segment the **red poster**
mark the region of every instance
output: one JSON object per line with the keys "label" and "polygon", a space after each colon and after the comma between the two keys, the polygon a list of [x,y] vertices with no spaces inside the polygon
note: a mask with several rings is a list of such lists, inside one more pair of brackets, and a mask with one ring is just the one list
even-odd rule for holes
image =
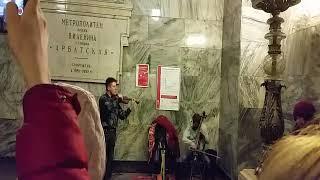
{"label": "red poster", "polygon": [[136,67],[136,86],[139,87],[148,87],[149,83],[149,65],[147,64],[137,64]]}

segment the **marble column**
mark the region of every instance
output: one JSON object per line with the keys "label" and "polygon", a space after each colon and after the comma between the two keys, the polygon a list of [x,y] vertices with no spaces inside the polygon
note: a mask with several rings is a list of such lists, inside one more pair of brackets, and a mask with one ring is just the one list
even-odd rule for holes
{"label": "marble column", "polygon": [[222,169],[233,179],[237,179],[238,170],[237,169],[237,156],[238,122],[240,109],[239,102],[239,84],[240,62],[240,57],[241,13],[241,0],[225,0],[224,3],[223,38],[221,69],[221,86],[220,109],[218,154],[222,157],[218,162]]}

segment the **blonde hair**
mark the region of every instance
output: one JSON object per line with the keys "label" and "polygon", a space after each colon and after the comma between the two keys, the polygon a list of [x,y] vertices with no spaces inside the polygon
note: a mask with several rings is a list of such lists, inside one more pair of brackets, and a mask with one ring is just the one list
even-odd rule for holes
{"label": "blonde hair", "polygon": [[315,180],[320,179],[320,125],[311,125],[301,130],[297,135],[290,135],[283,138],[274,145],[271,150],[268,154],[266,159],[263,164],[262,171],[258,178],[260,180]]}

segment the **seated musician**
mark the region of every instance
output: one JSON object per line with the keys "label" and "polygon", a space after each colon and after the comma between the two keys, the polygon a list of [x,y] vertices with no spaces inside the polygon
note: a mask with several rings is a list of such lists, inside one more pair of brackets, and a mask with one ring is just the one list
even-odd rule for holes
{"label": "seated musician", "polygon": [[[202,119],[202,116],[196,113],[195,113],[192,118],[192,126],[187,127],[183,135],[183,141],[189,148],[186,156],[184,160],[184,161],[189,162],[197,158],[202,161],[207,165],[211,164],[210,163],[210,160],[208,156],[203,153],[200,151],[204,152],[205,148],[205,145],[208,144],[208,133],[207,129],[205,125],[201,123]],[[198,134],[199,131],[199,136]]]}

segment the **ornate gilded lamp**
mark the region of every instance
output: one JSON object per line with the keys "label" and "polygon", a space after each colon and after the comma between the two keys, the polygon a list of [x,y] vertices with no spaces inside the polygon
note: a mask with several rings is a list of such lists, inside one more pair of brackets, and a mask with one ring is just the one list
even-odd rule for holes
{"label": "ornate gilded lamp", "polygon": [[[253,8],[261,10],[271,14],[273,16],[266,22],[270,25],[269,32],[265,35],[265,39],[269,40],[268,51],[268,55],[265,57],[263,66],[266,77],[264,83],[261,85],[265,87],[266,91],[263,109],[262,110],[260,120],[260,131],[264,144],[264,150],[267,150],[269,146],[275,141],[283,136],[284,130],[284,123],[281,102],[281,90],[284,86],[282,85],[281,76],[284,71],[285,67],[285,63],[283,58],[283,54],[281,50],[281,41],[286,38],[285,34],[281,30],[281,25],[285,20],[279,16],[280,13],[286,11],[290,7],[297,4],[302,0],[251,0]],[[262,160],[257,170],[258,172],[261,166]]]}
{"label": "ornate gilded lamp", "polygon": [[281,30],[281,25],[285,20],[279,16],[280,13],[286,11],[290,7],[299,3],[302,0],[251,0],[253,8],[262,10],[266,12],[271,14],[272,16],[267,22],[270,26],[270,32],[265,35],[265,37],[269,42],[268,48],[269,46],[268,54],[264,61],[264,70],[267,76],[262,86],[265,86],[266,90],[264,105],[260,119],[260,123],[261,135],[263,139],[265,144],[272,144],[276,140],[283,136],[284,129],[284,124],[282,112],[281,101],[281,90],[283,86],[280,78],[285,68],[282,51],[281,50],[281,42],[286,36]]}

